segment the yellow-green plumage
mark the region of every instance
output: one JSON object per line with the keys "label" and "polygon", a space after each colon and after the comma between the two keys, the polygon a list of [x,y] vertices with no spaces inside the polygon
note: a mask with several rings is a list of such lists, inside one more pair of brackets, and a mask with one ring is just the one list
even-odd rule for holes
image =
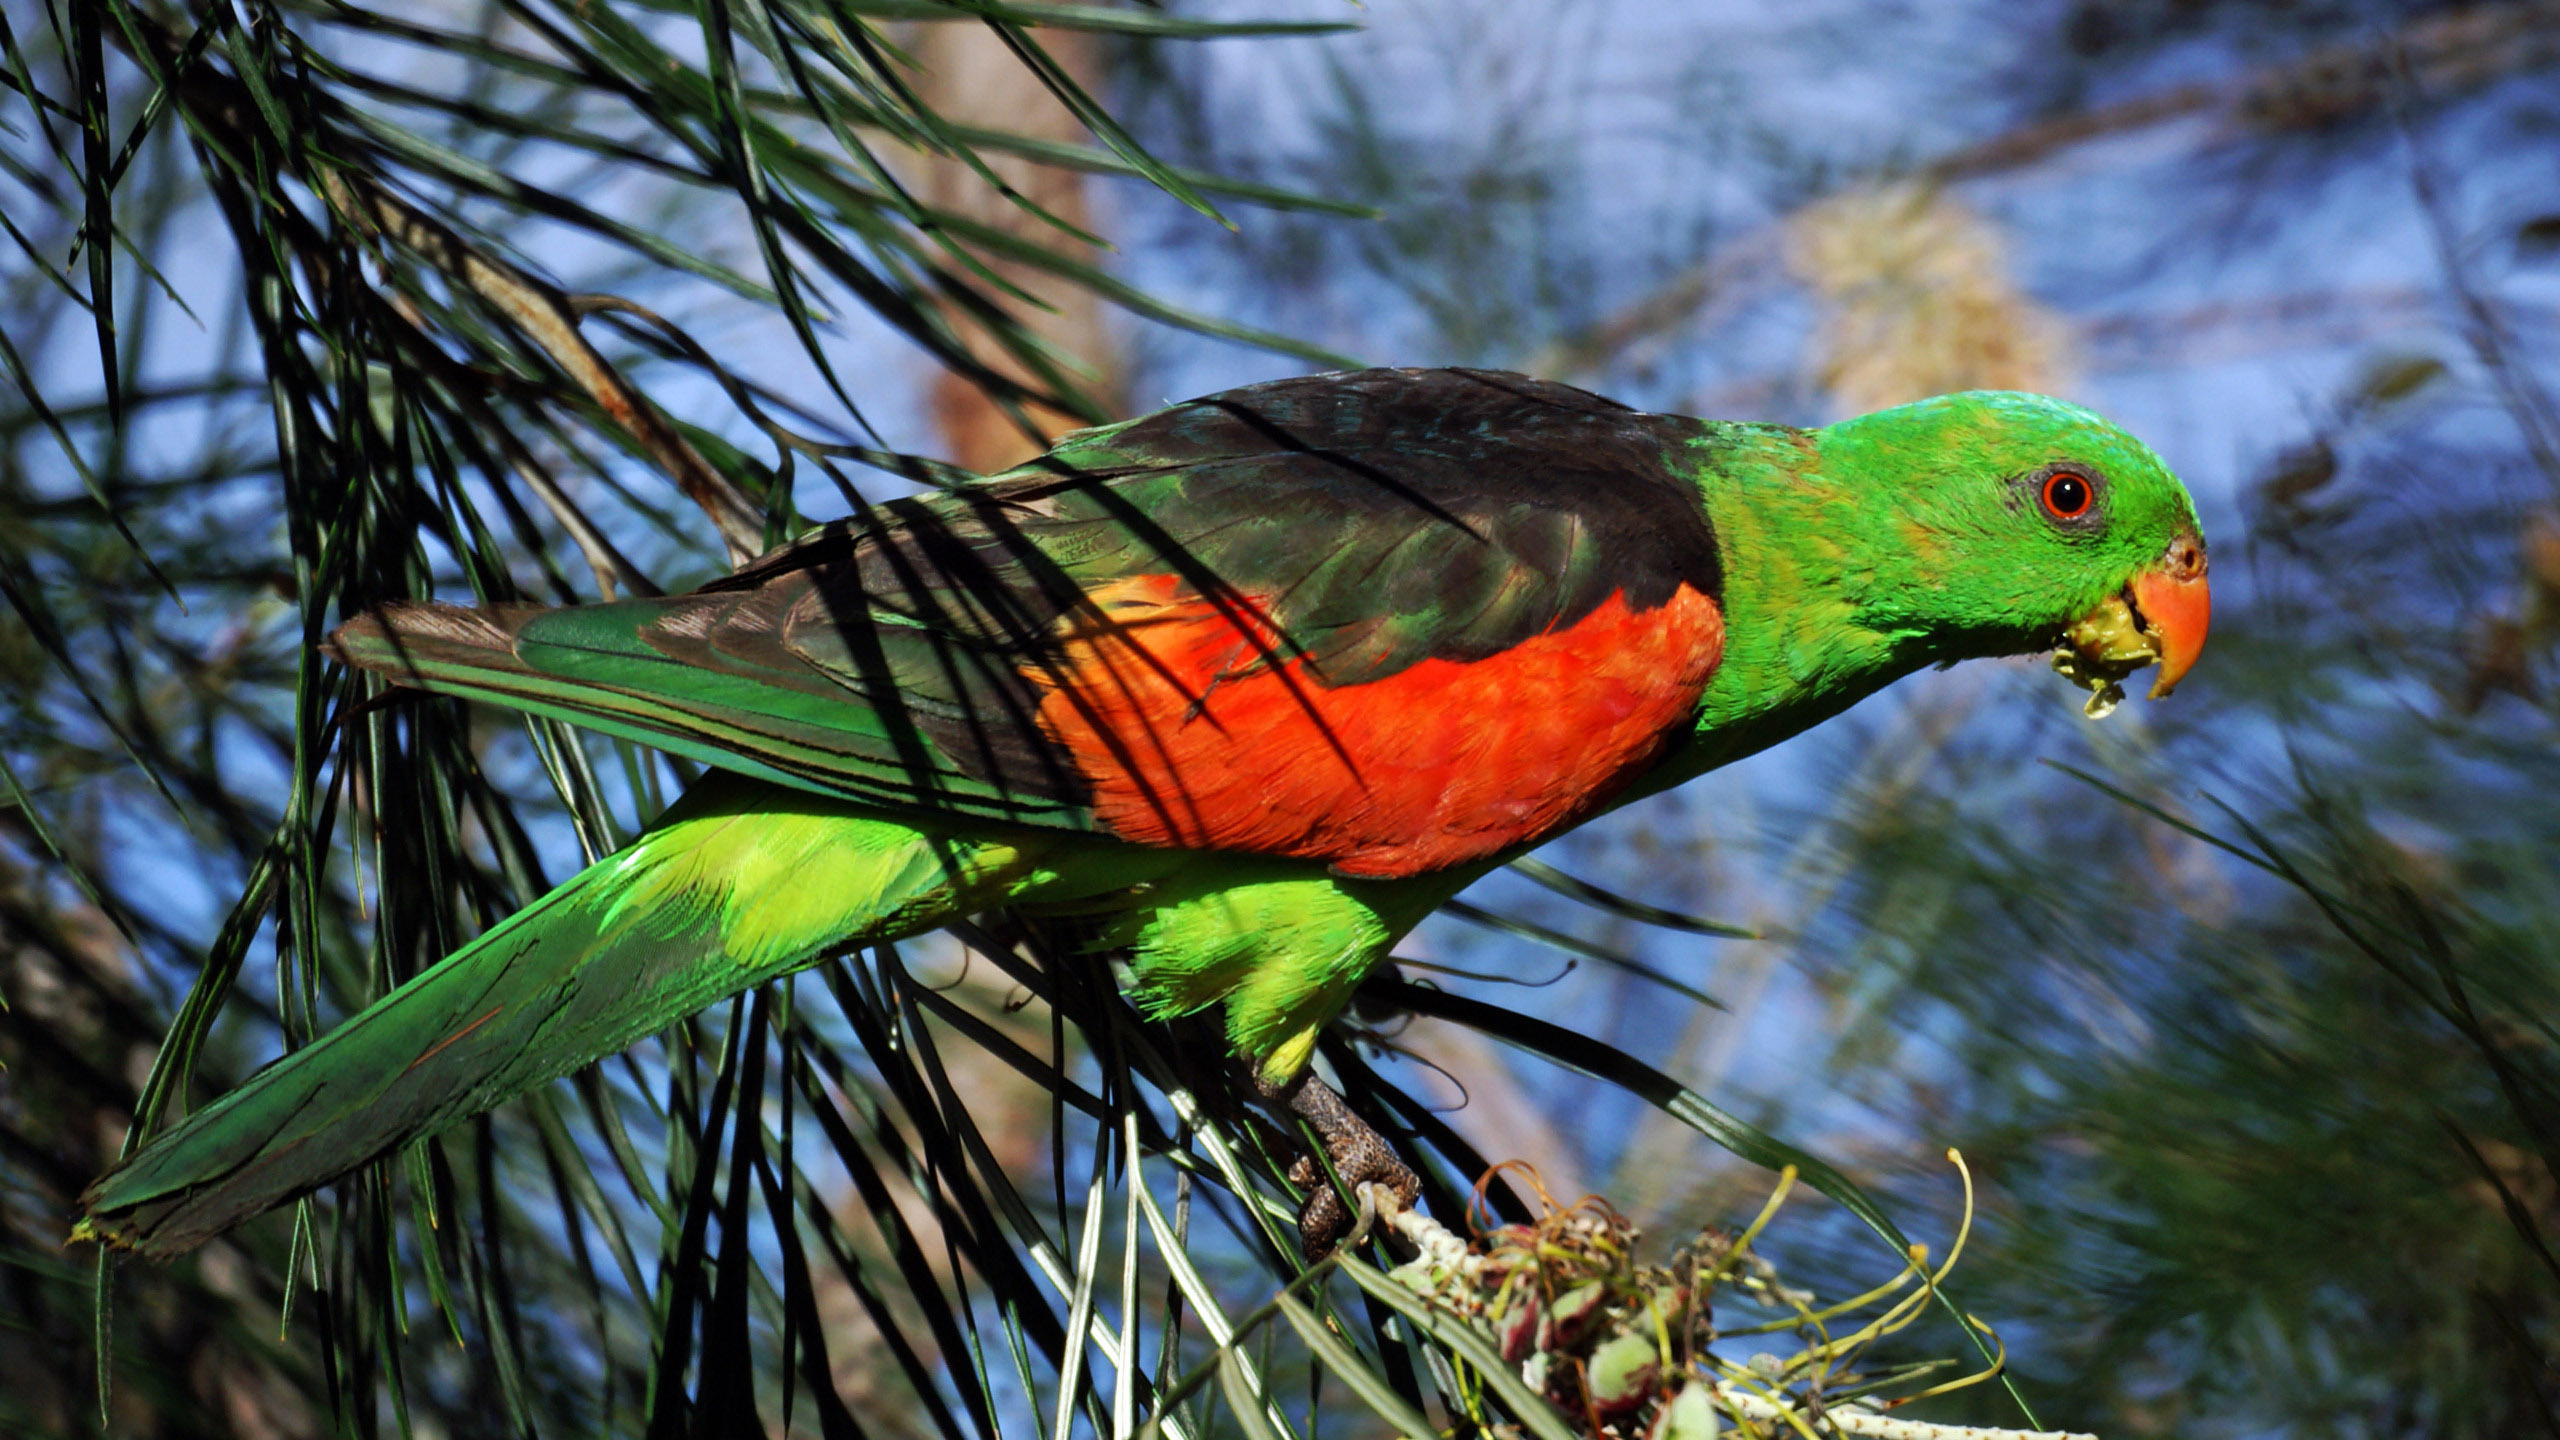
{"label": "yellow-green plumage", "polygon": [[1002,902],[1010,885],[1037,871],[1031,857],[1003,842],[941,838],[840,804],[745,780],[721,778],[702,783],[638,841],[584,871],[368,1009],[206,1107],[102,1179],[88,1194],[84,1231],[158,1254],[183,1250],[372,1157],[626,1046],[741,989],[793,971],[848,933],[890,938],[934,927],[969,909]]}
{"label": "yellow-green plumage", "polygon": [[1386,950],[1445,897],[1439,887],[1364,882],[1311,873],[1304,864],[1227,861],[1187,866],[1158,885],[1102,932],[1100,943],[1128,951],[1141,1005],[1158,1018],[1191,1013],[1224,1003],[1228,1041],[1237,1055],[1255,1058],[1267,1083],[1282,1082],[1306,1064],[1320,1028],[1340,1010]]}
{"label": "yellow-green plumage", "polygon": [[107,1239],[152,1255],[182,1252],[369,1159],[600,1059],[744,989],[787,975],[846,944],[894,942],[1001,905],[1041,914],[1102,917],[1095,944],[1126,948],[1152,1014],[1184,1014],[1227,1000],[1230,1042],[1283,1076],[1303,1066],[1316,1035],[1392,941],[1420,917],[1409,894],[1275,864],[1238,876],[1230,859],[1033,832],[974,837],[743,777],[713,776],[696,785],[656,825],[363,1012],[197,1113],[92,1186],[78,1238]]}

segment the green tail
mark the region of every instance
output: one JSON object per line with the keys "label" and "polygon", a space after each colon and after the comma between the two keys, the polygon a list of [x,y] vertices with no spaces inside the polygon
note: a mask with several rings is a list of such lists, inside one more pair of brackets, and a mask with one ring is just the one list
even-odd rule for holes
{"label": "green tail", "polygon": [[156,1256],[173,1255],[422,1137],[607,1055],[741,990],[801,968],[841,942],[897,939],[1002,900],[1035,871],[1036,857],[1010,841],[941,836],[857,808],[749,780],[720,777],[701,784],[634,845],[597,863],[314,1043],[287,1056],[149,1143],[89,1187],[75,1238],[98,1239]]}

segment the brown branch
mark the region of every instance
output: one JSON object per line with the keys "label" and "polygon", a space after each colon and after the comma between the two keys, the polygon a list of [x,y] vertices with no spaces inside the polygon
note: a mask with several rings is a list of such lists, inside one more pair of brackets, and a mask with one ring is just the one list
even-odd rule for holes
{"label": "brown branch", "polygon": [[[2519,0],[2424,17],[2378,40],[2317,48],[2291,61],[2265,66],[2229,84],[2193,83],[2128,101],[2037,121],[1951,152],[1920,168],[1920,177],[1952,182],[2022,168],[2078,145],[2192,116],[2220,114],[2232,127],[2267,130],[2311,128],[2370,110],[2386,98],[2393,66],[2401,56],[2418,83],[2437,89],[2464,89],[2560,62],[2560,0]],[[1723,302],[1775,253],[1780,227],[1771,225],[1686,268],[1650,293],[1559,342],[1540,356],[1539,372],[1568,376],[1602,371],[1625,350],[1693,323],[1700,311]]]}
{"label": "brown branch", "polygon": [[586,338],[578,324],[578,312],[566,294],[468,243],[447,227],[404,202],[369,177],[328,169],[317,180],[332,209],[350,227],[391,240],[494,307],[555,362],[715,523],[735,566],[763,551],[764,518],[728,478],[709,463]]}
{"label": "brown branch", "polygon": [[2195,365],[2283,351],[2354,344],[2380,335],[2434,324],[2442,314],[2438,297],[2412,285],[2294,292],[2234,301],[2217,301],[2171,313],[2122,312],[2091,317],[2079,323],[2077,334],[2088,370],[2102,372],[2173,363]]}
{"label": "brown branch", "polygon": [[2233,83],[2196,82],[2144,97],[2037,121],[1952,152],[1925,166],[1924,175],[1945,181],[2027,166],[2079,144],[2192,116],[2218,115],[2228,128],[2264,131],[2306,129],[2331,124],[2372,110],[2384,100],[2396,65],[2405,63],[2422,86],[2462,90],[2560,61],[2560,2],[2523,0],[2511,4],[2485,5],[2424,17],[2378,39],[2322,46],[2287,61],[2262,66]]}
{"label": "brown branch", "polygon": [[1524,367],[1531,373],[1567,379],[1595,374],[1638,346],[1715,317],[1757,277],[1780,272],[1782,228],[1772,224],[1684,268],[1649,295],[1549,344]]}
{"label": "brown branch", "polygon": [[579,548],[597,582],[601,598],[612,601],[621,592],[646,597],[664,593],[626,557],[570,497],[534,455],[496,415],[483,396],[493,387],[490,376],[456,361],[426,338],[428,323],[406,296],[395,294],[380,299],[409,327],[400,334],[402,352],[441,382],[468,419],[472,437],[492,443],[505,464],[537,496]]}
{"label": "brown branch", "polygon": [[[713,521],[735,566],[763,550],[764,519],[755,506],[586,340],[577,323],[580,311],[563,292],[484,251],[395,195],[371,176],[331,165],[297,169],[345,225],[360,233],[389,239],[502,313],[529,342],[544,352]],[[186,51],[181,37],[168,26],[136,16],[148,53],[139,56],[156,79],[170,78],[193,120],[236,143],[267,128],[239,81],[214,69],[203,58],[173,76]],[[571,524],[554,490],[532,480],[535,468],[516,466],[569,529],[602,579],[609,567],[628,582],[638,576],[608,545],[598,550],[592,525]],[[319,284],[330,279],[326,246],[303,245],[301,258]],[[413,316],[401,316],[423,352],[434,352]]]}

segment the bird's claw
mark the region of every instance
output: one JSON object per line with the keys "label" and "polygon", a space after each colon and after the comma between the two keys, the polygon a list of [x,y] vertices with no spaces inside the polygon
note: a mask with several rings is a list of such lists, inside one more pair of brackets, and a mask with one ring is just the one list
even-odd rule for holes
{"label": "bird's claw", "polygon": [[[1421,1178],[1401,1160],[1378,1132],[1351,1110],[1340,1094],[1310,1071],[1301,1071],[1294,1079],[1276,1085],[1255,1074],[1252,1081],[1263,1102],[1286,1115],[1305,1121],[1322,1143],[1322,1153],[1308,1149],[1291,1164],[1286,1177],[1306,1195],[1299,1222],[1302,1255],[1311,1262],[1322,1259],[1355,1233],[1366,1233],[1360,1223],[1375,1212],[1364,1191],[1369,1185],[1383,1185],[1403,1208],[1414,1208],[1421,1196]],[[1344,1195],[1361,1197],[1362,1214],[1355,1216]]]}
{"label": "bird's claw", "polygon": [[[1298,1218],[1302,1256],[1311,1263],[1322,1259],[1346,1243],[1355,1244],[1368,1233],[1382,1211],[1415,1209],[1422,1194],[1419,1175],[1389,1154],[1383,1166],[1372,1164],[1356,1172],[1336,1159],[1339,1186],[1326,1172],[1322,1158],[1309,1151],[1291,1165],[1287,1178],[1308,1195]],[[1359,1211],[1355,1216],[1344,1200],[1344,1190],[1359,1198]]]}

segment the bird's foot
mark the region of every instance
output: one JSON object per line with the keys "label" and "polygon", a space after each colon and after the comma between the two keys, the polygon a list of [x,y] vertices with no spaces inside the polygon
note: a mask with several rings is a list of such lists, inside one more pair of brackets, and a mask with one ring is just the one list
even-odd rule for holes
{"label": "bird's foot", "polygon": [[1350,1108],[1341,1095],[1308,1069],[1293,1079],[1275,1086],[1255,1074],[1252,1081],[1260,1098],[1278,1114],[1304,1120],[1322,1143],[1324,1153],[1304,1152],[1291,1165],[1287,1178],[1308,1195],[1299,1220],[1302,1254],[1311,1262],[1330,1254],[1351,1232],[1358,1217],[1344,1196],[1360,1197],[1367,1185],[1385,1186],[1405,1208],[1412,1208],[1421,1196],[1420,1176],[1402,1162],[1384,1138]]}

